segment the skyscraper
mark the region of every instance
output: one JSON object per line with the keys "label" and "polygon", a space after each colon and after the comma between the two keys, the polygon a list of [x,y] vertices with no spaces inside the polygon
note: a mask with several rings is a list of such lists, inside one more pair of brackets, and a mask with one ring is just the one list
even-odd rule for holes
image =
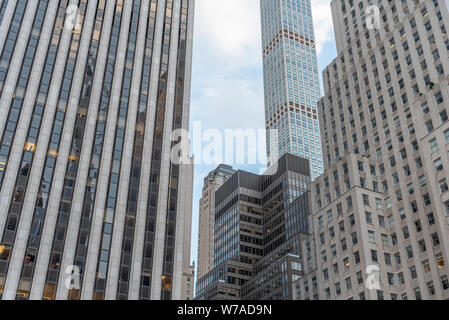
{"label": "skyscraper", "polygon": [[189,202],[193,165],[178,165],[170,161],[172,129],[188,129],[192,48],[194,0],[2,0],[0,4],[0,135],[0,298],[6,299],[177,299],[181,297],[183,270],[190,238],[185,236],[191,213]]}
{"label": "skyscraper", "polygon": [[321,127],[326,171],[311,186],[313,213],[311,227],[312,233],[309,244],[313,251],[305,265],[305,275],[298,283],[296,294],[297,299],[412,300],[449,299],[449,227],[448,149],[449,143],[449,40],[447,32],[449,17],[449,2],[440,0],[428,1],[373,1],[332,0],[332,9],[339,55],[323,72],[325,95],[319,103]]}
{"label": "skyscraper", "polygon": [[220,300],[249,299],[253,300],[292,299],[292,283],[302,275],[301,264],[301,240],[308,232],[310,171],[309,160],[286,154],[278,160],[277,165],[267,170],[263,176],[239,170],[235,173],[215,192],[214,243],[214,264],[212,269],[202,277],[197,278],[196,299],[203,300],[215,299]]}
{"label": "skyscraper", "polygon": [[215,193],[235,172],[231,166],[225,165],[222,164],[208,174],[208,175],[204,180],[202,195],[199,205],[199,223],[198,246],[198,256],[197,275],[198,279],[207,274],[214,267],[214,239],[215,217]]}
{"label": "skyscraper", "polygon": [[[312,178],[318,177],[323,171],[322,155],[317,103],[321,96],[318,71],[316,47],[314,33],[310,0],[260,0],[261,8],[263,60],[265,100],[265,116],[267,135],[267,158],[269,162],[269,166],[273,164],[285,153],[290,153],[310,160]],[[277,137],[270,134],[271,130],[278,130]]]}

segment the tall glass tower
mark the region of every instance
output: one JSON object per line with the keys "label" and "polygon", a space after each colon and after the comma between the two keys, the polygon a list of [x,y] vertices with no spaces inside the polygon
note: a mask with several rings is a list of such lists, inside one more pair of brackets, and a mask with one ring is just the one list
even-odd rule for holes
{"label": "tall glass tower", "polygon": [[190,238],[191,164],[178,165],[170,161],[173,129],[188,129],[194,0],[2,0],[0,6],[0,298],[4,300],[17,299],[109,299],[177,299],[181,297],[184,260],[189,259],[184,252]]}
{"label": "tall glass tower", "polygon": [[[321,95],[319,81],[316,49],[310,0],[261,0],[262,35],[265,97],[265,115],[267,134],[267,157],[270,165],[274,163],[285,153],[289,153],[310,159],[312,177],[315,178],[321,174],[323,170],[322,154],[317,106],[317,102]],[[277,137],[270,134],[270,130],[277,130]]]}

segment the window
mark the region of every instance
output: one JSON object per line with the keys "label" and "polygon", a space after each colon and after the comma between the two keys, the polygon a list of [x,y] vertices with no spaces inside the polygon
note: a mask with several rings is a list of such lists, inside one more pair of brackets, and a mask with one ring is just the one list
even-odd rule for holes
{"label": "window", "polygon": [[431,226],[435,224],[435,221],[433,213],[429,213],[427,216],[427,218],[429,226]]}
{"label": "window", "polygon": [[340,283],[336,283],[338,284],[335,284],[336,295],[339,296],[341,293],[341,288]]}
{"label": "window", "polygon": [[389,227],[394,227],[395,224],[393,215],[390,215],[388,218]]}
{"label": "window", "polygon": [[393,286],[394,284],[394,274],[390,273],[388,273],[387,276],[389,285]]}
{"label": "window", "polygon": [[388,236],[386,234],[382,234],[381,236],[382,240],[382,244],[384,247],[388,247],[389,245]]}
{"label": "window", "polygon": [[[349,216],[349,221],[351,226],[354,226],[355,224],[355,220],[354,215],[350,215],[352,216]],[[449,206],[449,203],[448,204]]]}
{"label": "window", "polygon": [[426,261],[423,261],[423,266],[425,273],[429,273],[431,270],[431,268],[428,260],[424,260]]}
{"label": "window", "polygon": [[412,279],[416,279],[417,277],[417,273],[416,268],[417,267],[413,266],[409,268],[411,277]]}
{"label": "window", "polygon": [[420,220],[416,220],[418,221],[415,221],[415,225],[417,233],[421,232],[422,230],[422,225]]}
{"label": "window", "polygon": [[414,287],[414,291],[416,300],[422,300],[421,292],[419,288],[419,287],[415,288]]}
{"label": "window", "polygon": [[11,253],[12,247],[8,245],[0,244],[0,260],[4,260],[8,261]]}
{"label": "window", "polygon": [[384,256],[386,265],[392,265],[391,254],[388,253],[384,253]]}
{"label": "window", "polygon": [[401,272],[399,273],[398,274],[398,283],[401,285],[405,284],[404,274]]}
{"label": "window", "polygon": [[423,175],[419,177],[419,181],[421,188],[424,188],[427,184],[426,178],[425,175]]}
{"label": "window", "polygon": [[356,265],[360,263],[360,255],[358,251],[354,253],[354,261]]}
{"label": "window", "polygon": [[376,244],[374,243],[376,243],[375,234],[373,231],[368,231],[369,239],[370,243]]}
{"label": "window", "polygon": [[349,292],[352,288],[352,282],[350,277],[349,277],[345,279],[346,287],[346,288]]}
{"label": "window", "polygon": [[332,245],[331,248],[331,252],[333,257],[334,257],[338,254],[337,253],[336,245]]}
{"label": "window", "polygon": [[444,290],[448,290],[449,288],[449,283],[448,278],[446,275],[441,277],[441,281],[443,289]]}
{"label": "window", "polygon": [[344,266],[346,271],[349,270],[350,267],[349,258],[344,258],[343,261]]}
{"label": "window", "polygon": [[396,233],[395,233],[391,235],[392,243],[393,247],[394,246],[398,244],[398,241]]}
{"label": "window", "polygon": [[378,255],[376,250],[371,250],[371,260],[374,262],[378,262]]}
{"label": "window", "polygon": [[431,203],[430,195],[429,194],[425,194],[423,197],[424,204],[425,206],[429,206]]}
{"label": "window", "polygon": [[[370,206],[369,200],[369,196],[364,194],[363,195],[363,201],[365,206]],[[363,186],[363,183],[362,184]]]}
{"label": "window", "polygon": [[339,270],[338,265],[336,262],[334,265],[333,263],[333,271],[335,275],[338,275],[339,274]]}
{"label": "window", "polygon": [[365,214],[366,218],[366,222],[369,224],[372,224],[372,213],[370,212],[366,212]]}
{"label": "window", "polygon": [[361,271],[359,271],[358,273],[357,271],[356,278],[357,276],[357,281],[358,285],[362,284],[363,282],[363,276]]}
{"label": "window", "polygon": [[431,152],[437,152],[439,149],[438,144],[436,138],[433,139],[429,142],[431,150]]}
{"label": "window", "polygon": [[383,291],[377,290],[377,296],[378,300],[384,300],[384,295]]}
{"label": "window", "polygon": [[431,281],[432,282],[428,282],[427,285],[428,291],[430,296],[436,295],[435,294],[435,290],[433,282]]}
{"label": "window", "polygon": [[435,99],[438,105],[444,102],[444,100],[442,96],[442,94],[443,93],[439,92],[435,95]]}
{"label": "window", "polygon": [[409,237],[410,236],[408,227],[407,226],[402,229],[403,233],[404,239],[408,239]]}
{"label": "window", "polygon": [[385,217],[383,216],[378,216],[379,223],[380,227],[381,227],[385,228],[386,226]]}
{"label": "window", "polygon": [[346,251],[347,250],[347,246],[346,239],[342,239],[341,242],[341,247],[342,251]]}
{"label": "window", "polygon": [[330,227],[332,228],[329,228],[329,235],[332,240],[335,236],[334,227]]}
{"label": "window", "polygon": [[434,247],[435,246],[441,245],[440,244],[440,242],[439,237],[437,233],[435,233],[431,235]]}
{"label": "window", "polygon": [[395,258],[396,265],[401,265],[401,257],[399,252],[398,252],[394,254]]}
{"label": "window", "polygon": [[408,259],[412,259],[414,255],[413,256],[413,251],[411,246],[408,246],[406,249]]}
{"label": "window", "polygon": [[352,236],[352,240],[353,244],[354,245],[358,243],[357,233],[355,232],[350,236]]}
{"label": "window", "polygon": [[426,252],[427,248],[426,247],[425,241],[424,240],[420,240],[419,242],[418,240],[418,244],[421,252]]}

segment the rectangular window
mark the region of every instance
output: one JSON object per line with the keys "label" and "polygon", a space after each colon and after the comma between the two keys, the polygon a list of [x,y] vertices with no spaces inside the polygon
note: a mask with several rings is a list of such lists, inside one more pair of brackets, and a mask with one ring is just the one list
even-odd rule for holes
{"label": "rectangular window", "polygon": [[429,142],[431,150],[431,152],[437,152],[439,149],[438,144],[436,138],[433,139]]}

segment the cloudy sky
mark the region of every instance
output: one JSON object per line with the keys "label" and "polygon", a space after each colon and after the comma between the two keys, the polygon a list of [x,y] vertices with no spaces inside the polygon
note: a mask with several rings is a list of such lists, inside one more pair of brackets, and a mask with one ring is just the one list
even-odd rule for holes
{"label": "cloudy sky", "polygon": [[[226,129],[264,129],[264,106],[260,17],[259,0],[196,0],[195,28],[194,41],[192,85],[191,116],[191,130],[194,123],[200,123],[202,130],[215,129],[222,132]],[[318,45],[318,57],[320,70],[326,67],[336,56],[331,14],[330,9],[330,0],[311,0],[314,18],[315,34]],[[196,261],[197,257],[198,223],[198,206],[204,177],[217,166],[200,164],[195,167],[194,197],[193,202],[192,261]],[[237,168],[258,173],[259,166],[239,166],[232,163],[227,163]]]}

